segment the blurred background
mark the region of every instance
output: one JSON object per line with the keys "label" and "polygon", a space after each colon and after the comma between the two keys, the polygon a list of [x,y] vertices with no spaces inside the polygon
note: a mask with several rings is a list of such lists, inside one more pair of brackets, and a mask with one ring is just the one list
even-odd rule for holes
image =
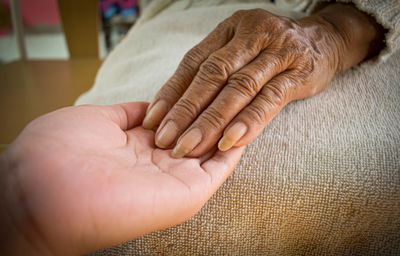
{"label": "blurred background", "polygon": [[0,0],[0,153],[6,149],[28,123],[39,116],[60,108],[73,105],[77,97],[92,87],[98,70],[104,59],[116,45],[122,41],[124,36],[136,21],[140,12],[139,6],[143,6],[152,0]]}
{"label": "blurred background", "polygon": [[[61,17],[57,0],[19,0],[18,14],[22,22],[23,37],[25,44],[27,59],[67,59],[70,57],[61,21]],[[98,4],[99,24],[100,28],[98,32],[99,40],[99,57],[104,58],[121,40],[128,30],[134,23],[138,16],[139,10],[138,1],[134,0],[98,0]],[[0,62],[5,63],[19,59],[20,57],[17,40],[18,31],[13,29],[12,12],[12,0],[0,0]]]}

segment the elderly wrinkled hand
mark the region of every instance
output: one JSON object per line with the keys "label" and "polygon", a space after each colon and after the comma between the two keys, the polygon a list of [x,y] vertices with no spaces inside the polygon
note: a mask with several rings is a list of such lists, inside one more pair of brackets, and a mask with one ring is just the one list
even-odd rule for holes
{"label": "elderly wrinkled hand", "polygon": [[254,140],[263,129],[286,104],[294,100],[301,99],[315,95],[325,89],[336,74],[358,63],[367,57],[377,52],[376,41],[382,36],[373,21],[350,5],[334,4],[326,7],[314,15],[298,20],[277,16],[261,9],[238,11],[221,23],[202,41],[186,54],[174,74],[161,89],[148,109],[143,125],[147,129],[157,129],[155,144],[161,148],[174,148],[172,155],[176,157],[191,156],[199,156],[217,144],[220,150],[225,151],[232,147],[245,145]]}

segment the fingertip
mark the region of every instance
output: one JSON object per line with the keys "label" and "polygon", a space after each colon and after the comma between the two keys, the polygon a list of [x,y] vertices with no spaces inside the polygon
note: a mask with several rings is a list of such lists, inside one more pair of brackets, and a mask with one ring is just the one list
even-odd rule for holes
{"label": "fingertip", "polygon": [[156,135],[155,138],[155,144],[160,148],[167,148],[175,141],[177,136],[178,136],[178,131],[177,126],[174,121],[170,120],[169,120]]}
{"label": "fingertip", "polygon": [[147,130],[152,130],[155,126],[152,122],[147,119],[147,117],[146,115],[142,123],[142,127]]}
{"label": "fingertip", "polygon": [[217,151],[214,156],[215,157],[219,158],[223,158],[232,160],[236,159],[239,160],[241,155],[242,155],[244,150],[245,150],[246,146],[239,146],[237,147],[233,147],[228,150],[224,151]]}
{"label": "fingertip", "polygon": [[181,137],[172,152],[172,156],[176,158],[180,158],[191,152],[201,141],[203,137],[203,135],[200,129],[198,128],[193,128],[188,132]]}
{"label": "fingertip", "polygon": [[155,102],[154,101],[150,103],[149,104],[147,107],[146,112],[146,116],[150,110],[153,106]]}
{"label": "fingertip", "polygon": [[153,129],[160,124],[163,118],[164,118],[168,111],[168,106],[167,102],[163,100],[158,100],[155,104],[151,104],[148,108],[146,112],[146,115],[143,121],[142,128],[151,130]]}
{"label": "fingertip", "polygon": [[242,122],[238,121],[240,122],[237,122],[227,129],[223,136],[220,140],[218,144],[218,147],[220,151],[226,151],[232,148],[246,133],[248,129],[246,124]]}
{"label": "fingertip", "polygon": [[180,148],[174,148],[171,152],[171,156],[176,159],[183,158],[188,152]]}
{"label": "fingertip", "polygon": [[218,144],[218,148],[219,150],[224,152],[228,150],[234,145],[234,141],[227,139],[225,136],[221,138]]}

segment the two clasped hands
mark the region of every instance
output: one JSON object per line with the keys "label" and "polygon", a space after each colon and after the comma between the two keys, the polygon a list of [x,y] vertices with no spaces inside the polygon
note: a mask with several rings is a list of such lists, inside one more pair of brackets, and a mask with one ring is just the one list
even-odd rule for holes
{"label": "two clasped hands", "polygon": [[147,103],[128,103],[109,106],[96,106],[90,105],[64,108],[40,117],[29,124],[8,149],[0,156],[1,182],[1,245],[0,252],[13,255],[80,254],[120,243],[153,231],[163,229],[184,222],[197,213],[230,174],[239,160],[245,145],[253,141],[273,117],[290,101],[309,97],[324,90],[336,74],[377,53],[382,46],[383,33],[373,20],[350,5],[330,4],[315,14],[300,20],[294,20],[274,15],[264,10],[239,11],[221,23],[202,41],[187,53],[174,74],[161,89],[149,107]]}

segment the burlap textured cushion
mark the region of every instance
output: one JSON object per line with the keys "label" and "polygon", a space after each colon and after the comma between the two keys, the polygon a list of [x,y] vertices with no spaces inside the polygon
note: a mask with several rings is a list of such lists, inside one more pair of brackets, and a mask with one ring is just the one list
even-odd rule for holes
{"label": "burlap textured cushion", "polygon": [[[178,226],[150,234],[130,242],[95,253],[95,255],[332,255],[400,255],[400,53],[396,53],[386,63],[380,64],[369,62],[338,75],[327,90],[312,98],[291,103],[273,120],[255,142],[248,146],[246,151],[234,173],[199,213],[189,221]],[[172,73],[185,52],[208,33],[218,22],[238,9],[259,7],[272,8],[268,5],[233,5],[167,9],[151,19],[134,28],[126,39],[108,58],[100,71],[94,88],[77,102],[107,104],[133,100],[149,100]]]}

